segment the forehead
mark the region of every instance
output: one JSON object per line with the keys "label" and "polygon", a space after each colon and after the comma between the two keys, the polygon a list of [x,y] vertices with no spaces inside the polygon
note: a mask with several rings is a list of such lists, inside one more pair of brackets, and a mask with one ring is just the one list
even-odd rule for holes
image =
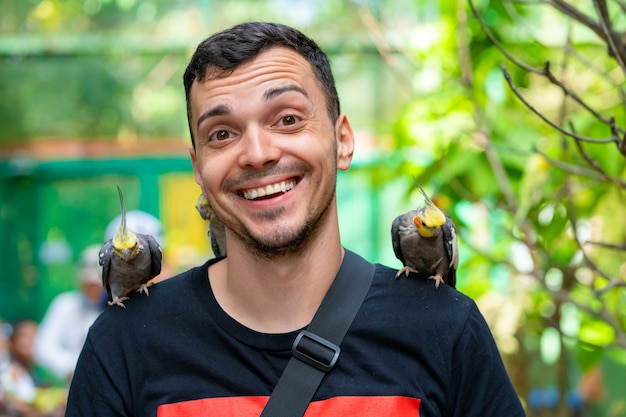
{"label": "forehead", "polygon": [[296,84],[313,96],[316,89],[318,94],[322,94],[319,84],[308,61],[298,53],[288,48],[276,47],[263,52],[250,61],[239,66],[231,73],[225,76],[209,76],[200,82],[194,81],[190,93],[192,108],[207,100],[224,99],[230,96],[242,95],[251,98],[254,89],[264,89],[278,84],[285,83]]}

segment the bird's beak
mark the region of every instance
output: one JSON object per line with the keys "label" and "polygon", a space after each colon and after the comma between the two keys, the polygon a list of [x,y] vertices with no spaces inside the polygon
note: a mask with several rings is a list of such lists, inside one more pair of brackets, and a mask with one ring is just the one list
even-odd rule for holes
{"label": "bird's beak", "polygon": [[124,249],[121,251],[122,257],[122,259],[125,261],[129,261],[131,258],[131,250],[129,249]]}

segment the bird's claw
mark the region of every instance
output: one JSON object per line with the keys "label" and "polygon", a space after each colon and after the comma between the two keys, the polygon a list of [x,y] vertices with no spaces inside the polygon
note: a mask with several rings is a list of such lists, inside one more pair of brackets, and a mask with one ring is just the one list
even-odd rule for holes
{"label": "bird's claw", "polygon": [[107,305],[110,306],[116,305],[120,307],[125,309],[127,307],[122,303],[130,298],[127,297],[122,297],[118,298],[113,299],[115,300],[109,301],[107,303]]}
{"label": "bird's claw", "polygon": [[403,272],[407,278],[409,274],[409,273],[413,272],[414,273],[418,273],[419,271],[410,267],[406,266],[405,266],[396,273],[396,278],[398,278]]}
{"label": "bird's claw", "polygon": [[148,287],[153,284],[151,283],[145,283],[141,285],[137,290],[140,293],[145,293],[147,297],[148,295],[149,297],[149,292]]}
{"label": "bird's claw", "polygon": [[435,281],[435,286],[437,289],[442,282],[445,283],[445,282],[441,276],[439,275],[434,275],[429,277],[429,279],[431,279]]}

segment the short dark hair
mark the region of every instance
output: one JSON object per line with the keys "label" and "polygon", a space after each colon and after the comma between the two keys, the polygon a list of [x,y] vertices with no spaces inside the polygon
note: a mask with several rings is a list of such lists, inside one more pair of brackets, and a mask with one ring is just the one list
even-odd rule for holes
{"label": "short dark hair", "polygon": [[[305,58],[310,65],[325,94],[327,111],[331,120],[335,122],[340,113],[340,107],[335,82],[328,57],[314,41],[296,29],[282,24],[262,22],[248,22],[237,25],[213,35],[199,44],[188,65],[183,76],[187,108],[188,122],[191,116],[190,95],[191,86],[195,80],[200,82],[209,77],[226,77],[241,65],[252,60],[261,53],[273,47],[283,47],[291,49]],[[195,147],[194,133],[189,125],[192,143]]]}

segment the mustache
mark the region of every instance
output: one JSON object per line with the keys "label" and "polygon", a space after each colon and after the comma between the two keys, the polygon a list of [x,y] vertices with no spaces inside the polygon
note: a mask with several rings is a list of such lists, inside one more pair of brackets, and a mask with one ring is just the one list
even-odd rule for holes
{"label": "mustache", "polygon": [[250,181],[262,179],[269,176],[279,176],[291,174],[295,176],[301,176],[311,171],[311,169],[309,165],[299,161],[293,163],[278,165],[274,165],[262,170],[246,170],[236,177],[227,179],[223,182],[222,187],[223,191],[227,192],[234,189],[244,188],[241,186]]}

